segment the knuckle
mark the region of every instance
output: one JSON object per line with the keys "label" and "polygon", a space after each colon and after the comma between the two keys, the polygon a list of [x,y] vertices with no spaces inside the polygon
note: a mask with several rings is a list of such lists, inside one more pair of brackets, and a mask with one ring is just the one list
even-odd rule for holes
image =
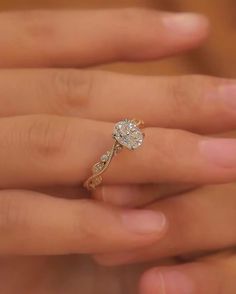
{"label": "knuckle", "polygon": [[189,105],[187,97],[187,91],[185,82],[183,77],[176,77],[178,78],[174,78],[169,85],[168,93],[169,91],[170,93],[170,97],[172,97],[172,102],[171,104],[173,113],[176,113],[176,111],[181,111],[182,113],[188,109]]}
{"label": "knuckle", "polygon": [[[161,162],[166,165],[168,163],[172,163],[173,165],[173,160],[177,160],[179,155],[178,153],[180,149],[176,147],[183,139],[185,135],[185,132],[181,130],[177,130],[159,129],[156,133],[151,129],[149,130],[152,132],[152,136],[149,137],[154,139],[150,140],[150,145],[152,149],[152,152],[149,152],[159,161],[157,162]],[[162,138],[162,140],[159,139]],[[151,160],[153,160],[152,157]]]}
{"label": "knuckle", "polygon": [[[32,42],[36,41],[39,47],[41,43],[42,44],[42,48],[47,44],[53,44],[54,40],[54,38],[56,35],[56,26],[52,20],[52,14],[47,11],[43,11],[33,10],[31,11],[26,11],[16,12],[16,17],[17,21],[21,24],[25,33],[25,36]],[[45,43],[41,41],[43,41],[48,41]]]}
{"label": "knuckle", "polygon": [[44,116],[39,116],[34,119],[30,124],[28,130],[28,137],[27,141],[30,149],[31,149],[32,153],[39,157],[52,159],[52,157],[56,157],[61,156],[65,153],[69,144],[70,138],[70,127],[69,121],[63,118],[58,117],[54,117],[43,115]]}
{"label": "knuckle", "polygon": [[170,80],[172,82],[170,82],[168,91],[170,95],[171,98],[172,96],[172,109],[173,113],[180,112],[184,114],[189,112],[198,110],[201,106],[200,99],[201,95],[200,91],[202,91],[202,86],[204,82],[204,77],[195,75],[193,75],[188,77],[184,76],[176,77]]}
{"label": "knuckle", "polygon": [[51,77],[51,83],[50,83],[52,90],[53,95],[56,97],[55,101],[55,105],[53,106],[57,113],[58,113],[79,114],[86,108],[89,102],[93,95],[94,81],[94,73],[91,71],[83,71],[72,69],[66,69],[52,72]]}

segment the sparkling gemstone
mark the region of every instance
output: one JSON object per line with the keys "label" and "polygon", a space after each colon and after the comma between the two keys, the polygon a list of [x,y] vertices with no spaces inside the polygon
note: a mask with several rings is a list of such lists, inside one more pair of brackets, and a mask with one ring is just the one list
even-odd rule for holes
{"label": "sparkling gemstone", "polygon": [[108,151],[107,153],[102,155],[101,157],[101,161],[105,163],[107,161],[108,161],[110,153]]}
{"label": "sparkling gemstone", "polygon": [[123,146],[131,150],[133,150],[137,148],[142,145],[144,137],[141,131],[137,126],[132,120],[125,119],[125,120],[119,122],[115,125],[113,133],[113,137]]}
{"label": "sparkling gemstone", "polygon": [[103,168],[104,166],[104,164],[99,162],[100,163],[95,164],[93,167],[93,172],[96,173],[100,172]]}

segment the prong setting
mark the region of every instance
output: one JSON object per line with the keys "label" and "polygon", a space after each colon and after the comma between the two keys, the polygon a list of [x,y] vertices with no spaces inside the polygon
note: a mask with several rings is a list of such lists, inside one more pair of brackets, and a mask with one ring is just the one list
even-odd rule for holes
{"label": "prong setting", "polygon": [[124,120],[119,122],[115,125],[113,133],[113,138],[123,146],[129,149],[130,150],[134,150],[141,146],[143,142],[144,137],[143,134],[137,125],[137,121],[131,120],[126,119]]}

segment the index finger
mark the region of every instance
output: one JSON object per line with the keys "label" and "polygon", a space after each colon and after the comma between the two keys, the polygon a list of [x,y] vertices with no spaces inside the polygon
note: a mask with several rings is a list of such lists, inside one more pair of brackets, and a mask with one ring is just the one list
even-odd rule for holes
{"label": "index finger", "polygon": [[136,9],[116,9],[118,10],[106,9],[108,10],[62,11],[40,11],[6,12],[0,14],[0,42],[1,46],[0,51],[1,59],[0,66],[5,67],[28,67],[83,66],[100,63],[115,61],[133,61],[153,59],[173,54],[196,46],[204,40],[208,33],[208,22],[206,18],[200,15],[194,14],[185,14],[163,13],[154,10]]}

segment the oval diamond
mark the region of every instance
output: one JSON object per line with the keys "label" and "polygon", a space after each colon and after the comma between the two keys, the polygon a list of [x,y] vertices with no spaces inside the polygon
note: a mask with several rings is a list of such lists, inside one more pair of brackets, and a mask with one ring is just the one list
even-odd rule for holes
{"label": "oval diamond", "polygon": [[113,133],[113,137],[123,146],[131,150],[132,150],[136,149],[142,145],[144,137],[142,132],[141,131],[137,126],[134,121],[126,119],[124,120],[119,122],[115,125]]}

